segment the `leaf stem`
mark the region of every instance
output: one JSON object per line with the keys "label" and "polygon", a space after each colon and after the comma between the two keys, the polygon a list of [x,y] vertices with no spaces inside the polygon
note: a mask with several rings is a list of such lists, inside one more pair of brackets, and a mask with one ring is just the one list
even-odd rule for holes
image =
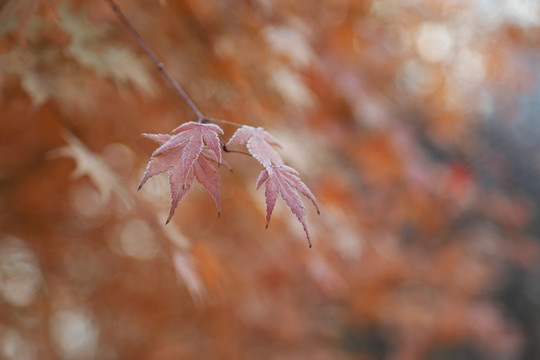
{"label": "leaf stem", "polygon": [[190,98],[185,91],[169,73],[163,64],[159,60],[155,54],[141,36],[131,24],[114,0],[105,0],[111,8],[120,21],[137,41],[159,70],[173,87],[177,93],[181,96],[198,118],[199,122],[203,122],[205,120],[211,120],[206,118]]}
{"label": "leaf stem", "polygon": [[221,123],[231,125],[237,127],[241,127],[244,125],[233,122],[231,122],[226,120],[211,118],[205,117],[201,119],[200,119],[202,123],[208,122],[215,123]]}
{"label": "leaf stem", "polygon": [[254,157],[249,153],[245,152],[236,150],[231,150],[225,145],[223,145],[222,148],[224,152],[231,153],[236,153],[245,155],[250,157]]}

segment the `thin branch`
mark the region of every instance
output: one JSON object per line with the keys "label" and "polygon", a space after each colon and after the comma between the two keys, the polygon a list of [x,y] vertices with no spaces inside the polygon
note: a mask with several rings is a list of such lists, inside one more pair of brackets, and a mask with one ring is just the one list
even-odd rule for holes
{"label": "thin branch", "polygon": [[185,91],[169,73],[163,64],[159,60],[155,54],[141,36],[135,29],[123,13],[117,4],[112,0],[105,0],[118,18],[136,40],[159,70],[165,77],[175,90],[185,101],[196,115],[199,123],[204,123],[208,122],[215,123],[221,123],[231,125],[237,127],[242,127],[242,125],[240,124],[224,120],[206,117],[202,113],[194,103]]}
{"label": "thin branch", "polygon": [[244,155],[251,157],[254,157],[251,154],[243,151],[235,150],[231,150],[225,145],[223,145],[222,148],[224,152],[231,153],[236,153]]}
{"label": "thin branch", "polygon": [[233,122],[232,122],[225,120],[205,117],[201,119],[202,124],[203,123],[207,122],[216,123],[221,123],[231,125],[237,127],[241,127],[244,125]]}
{"label": "thin branch", "polygon": [[161,72],[176,91],[185,101],[196,115],[199,122],[203,122],[203,120],[212,120],[205,118],[203,114],[193,102],[184,90],[172,77],[161,62],[159,61],[157,57],[140,35],[134,28],[115,2],[112,0],[105,0],[111,8],[117,17],[128,30],[147,54],[158,69]]}

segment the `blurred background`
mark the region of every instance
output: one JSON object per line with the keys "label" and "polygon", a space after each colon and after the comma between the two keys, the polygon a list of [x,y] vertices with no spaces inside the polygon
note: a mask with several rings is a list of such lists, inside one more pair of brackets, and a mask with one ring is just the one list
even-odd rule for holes
{"label": "blurred background", "polygon": [[[158,71],[104,1],[0,0],[0,359],[306,359],[475,360],[540,359],[540,128],[537,117],[540,109],[540,2],[533,0],[226,0],[135,0],[118,2],[131,22],[206,116],[265,128],[280,141],[282,158],[299,172],[322,206],[320,217],[309,203],[305,203],[314,247],[309,249],[300,223],[280,199],[269,228],[265,230],[264,190],[254,188],[261,167],[254,159],[238,154],[225,154],[234,172],[221,169],[222,214],[218,219],[212,197],[198,184],[180,203],[170,224],[164,225],[170,201],[166,175],[156,176],[138,193],[137,184],[156,145],[140,133],[166,133],[195,116]],[[226,141],[237,128],[224,125]]]}

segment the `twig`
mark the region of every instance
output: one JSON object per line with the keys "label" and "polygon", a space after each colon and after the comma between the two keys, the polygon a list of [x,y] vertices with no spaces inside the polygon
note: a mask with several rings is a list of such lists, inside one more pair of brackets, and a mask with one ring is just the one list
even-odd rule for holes
{"label": "twig", "polygon": [[236,153],[244,155],[251,157],[254,157],[251,154],[243,151],[235,150],[231,150],[225,145],[223,145],[222,148],[224,152],[231,153]]}
{"label": "twig", "polygon": [[204,120],[213,121],[210,119],[206,118],[190,98],[184,90],[172,77],[161,62],[159,61],[157,57],[140,35],[134,28],[115,2],[112,0],[105,0],[114,12],[117,17],[128,30],[147,54],[158,69],[161,72],[176,91],[185,101],[196,115],[199,122],[204,122]]}
{"label": "twig", "polygon": [[226,120],[211,118],[204,117],[206,118],[201,119],[201,121],[199,122],[206,123],[204,122],[221,123],[231,125],[237,127],[241,127],[244,125],[233,122],[231,122]]}
{"label": "twig", "polygon": [[205,117],[194,103],[185,91],[171,75],[166,69],[164,65],[160,62],[155,54],[141,36],[131,24],[114,0],[105,0],[118,18],[136,40],[159,70],[165,77],[175,90],[185,101],[196,115],[199,123],[204,123],[208,122],[228,124],[237,127],[241,127],[243,125],[225,120]]}

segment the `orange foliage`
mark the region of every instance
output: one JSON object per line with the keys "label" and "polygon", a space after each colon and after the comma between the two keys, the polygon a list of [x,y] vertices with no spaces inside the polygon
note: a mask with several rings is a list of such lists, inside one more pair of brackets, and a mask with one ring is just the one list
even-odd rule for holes
{"label": "orange foliage", "polygon": [[[280,141],[282,158],[298,170],[321,204],[321,217],[310,207],[307,212],[313,249],[307,247],[301,225],[279,199],[269,228],[264,230],[264,191],[254,185],[262,166],[243,154],[223,153],[235,172],[220,168],[222,214],[218,220],[212,198],[198,185],[181,201],[170,224],[164,224],[169,204],[167,178],[156,175],[137,193],[136,188],[155,145],[139,136],[143,133],[167,133],[184,122],[197,120],[103,1],[8,1],[0,2],[0,320],[0,359],[393,359],[532,359],[540,357],[536,337],[540,294],[538,284],[539,245],[537,178],[539,171],[535,132],[527,127],[527,111],[534,112],[538,68],[535,64],[539,35],[538,7],[534,2],[486,7],[482,1],[329,0],[325,1],[120,1],[122,11],[205,115],[266,129]],[[223,124],[226,141],[237,129]],[[521,145],[519,135],[527,139],[531,145]]]}

